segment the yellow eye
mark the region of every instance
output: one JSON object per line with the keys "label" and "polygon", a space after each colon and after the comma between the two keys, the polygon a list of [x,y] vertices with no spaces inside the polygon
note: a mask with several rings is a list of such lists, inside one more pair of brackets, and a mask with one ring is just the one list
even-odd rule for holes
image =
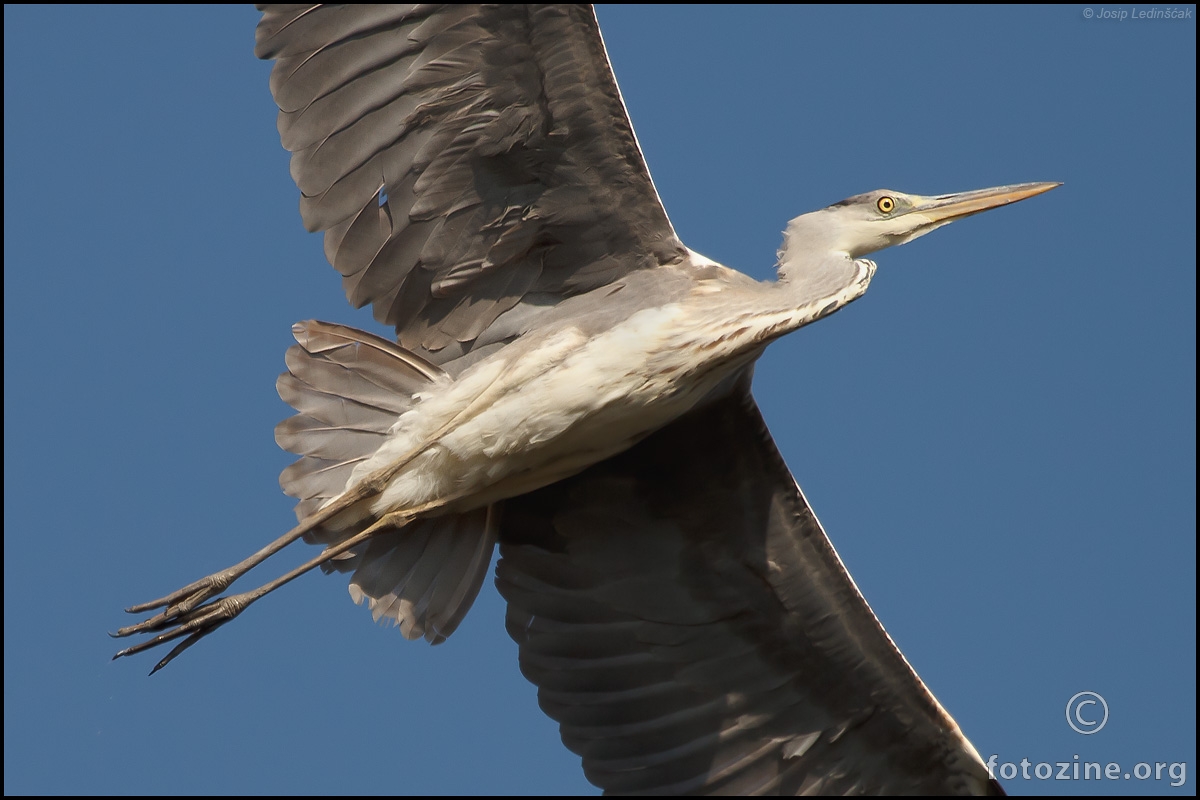
{"label": "yellow eye", "polygon": [[881,196],[877,202],[877,207],[879,211],[885,214],[891,213],[895,208],[896,204],[894,198],[887,196]]}

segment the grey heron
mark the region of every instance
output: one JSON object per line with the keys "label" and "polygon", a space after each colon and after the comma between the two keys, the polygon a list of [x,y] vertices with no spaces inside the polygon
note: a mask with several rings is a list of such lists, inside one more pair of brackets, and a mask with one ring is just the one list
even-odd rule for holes
{"label": "grey heron", "polygon": [[[156,669],[265,594],[315,566],[351,573],[351,594],[410,637],[437,642],[452,634],[479,590],[495,546],[501,547],[499,581],[524,669],[595,784],[614,791],[986,791],[995,788],[971,746],[896,650],[851,581],[770,440],[749,392],[749,368],[771,340],[838,310],[864,293],[876,267],[863,256],[912,239],[956,219],[1046,191],[1056,183],[1024,184],[929,198],[877,190],[789,222],[775,283],[760,283],[692,252],[675,235],[646,170],[590,11],[564,8],[369,9],[268,9],[259,29],[258,54],[277,61],[271,84],[307,227],[325,232],[326,251],[351,300],[397,330],[396,342],[329,323],[299,323],[279,392],[299,412],[276,429],[279,443],[301,457],[280,479],[297,504],[298,526],[247,560],[133,611],[165,610],[118,634],[154,633],[119,656],[183,638]],[[213,599],[244,572],[300,537],[324,548],[308,563],[251,592]]]}

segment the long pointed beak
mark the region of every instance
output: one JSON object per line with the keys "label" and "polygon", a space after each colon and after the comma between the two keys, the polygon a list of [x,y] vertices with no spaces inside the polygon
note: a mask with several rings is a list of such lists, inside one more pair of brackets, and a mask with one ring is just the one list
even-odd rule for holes
{"label": "long pointed beak", "polygon": [[1060,182],[1032,182],[984,189],[939,196],[921,198],[907,213],[920,215],[939,225],[1000,206],[1010,204],[1048,191],[1062,185]]}

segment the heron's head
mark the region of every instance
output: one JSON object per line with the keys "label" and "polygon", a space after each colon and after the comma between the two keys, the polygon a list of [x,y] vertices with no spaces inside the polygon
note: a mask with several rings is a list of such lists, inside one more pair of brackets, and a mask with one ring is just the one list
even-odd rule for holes
{"label": "heron's head", "polygon": [[844,253],[855,259],[888,247],[903,244],[953,221],[1039,194],[1061,185],[1053,181],[1011,185],[938,196],[911,195],[889,190],[879,190],[851,197],[819,211],[797,217],[790,222],[786,234],[785,249],[793,254],[796,250]]}

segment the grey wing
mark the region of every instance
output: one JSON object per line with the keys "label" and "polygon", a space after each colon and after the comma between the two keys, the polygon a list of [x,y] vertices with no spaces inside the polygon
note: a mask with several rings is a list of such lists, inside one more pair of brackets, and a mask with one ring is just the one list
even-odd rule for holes
{"label": "grey wing", "polygon": [[589,6],[267,6],[257,31],[256,55],[277,61],[270,77],[283,145],[293,153],[291,172],[302,192],[301,213],[308,230],[325,231],[325,250],[354,306],[372,305],[376,319],[396,327],[400,342],[442,364],[469,351],[497,317],[520,303],[541,307],[608,284],[633,270],[683,262],[687,252],[675,235],[651,181],[610,68],[593,11]]}
{"label": "grey wing", "polygon": [[857,590],[776,449],[746,385],[724,399],[686,416],[619,456],[533,494],[505,501],[497,584],[509,604],[507,628],[519,645],[522,670],[539,688],[539,704],[560,725],[564,744],[582,756],[586,776],[611,793],[825,794],[1002,794],[971,745],[905,661]]}

